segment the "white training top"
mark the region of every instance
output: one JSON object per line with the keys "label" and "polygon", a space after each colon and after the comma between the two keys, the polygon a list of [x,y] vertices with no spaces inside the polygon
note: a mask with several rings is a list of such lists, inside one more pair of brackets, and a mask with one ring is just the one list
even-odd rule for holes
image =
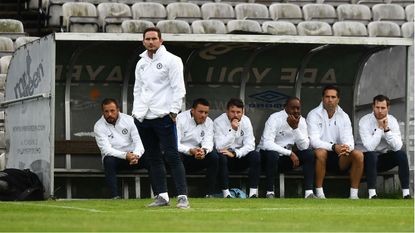
{"label": "white training top", "polygon": [[144,154],[144,148],[140,137],[136,127],[134,123],[134,119],[130,116],[123,113],[119,113],[119,116],[115,124],[115,126],[107,122],[103,116],[95,123],[94,128],[95,138],[98,146],[101,152],[103,158],[106,156],[112,156],[123,159],[126,159],[127,152],[132,152],[140,157]]}
{"label": "white training top", "polygon": [[364,148],[364,152],[369,151],[373,151],[385,153],[389,150],[396,151],[400,150],[402,146],[402,142],[400,130],[398,122],[394,116],[387,114],[388,122],[388,126],[391,130],[385,133],[384,130],[379,128],[377,121],[373,112],[362,117],[359,122],[359,132]]}
{"label": "white training top", "polygon": [[176,121],[178,141],[178,151],[186,154],[190,155],[189,150],[196,147],[205,148],[208,154],[213,150],[213,121],[208,116],[203,124],[196,124],[190,110],[188,110],[177,115]]}
{"label": "white training top", "polygon": [[160,118],[170,113],[170,112],[177,113],[181,110],[183,99],[186,93],[183,72],[183,64],[181,58],[178,57],[167,51],[165,47],[162,45],[153,56],[152,60],[148,55],[147,50],[140,54],[141,58],[136,65],[135,74],[135,83],[133,92],[134,98],[132,116],[141,121],[144,119],[153,119]]}
{"label": "white training top", "polygon": [[216,150],[231,148],[234,149],[237,158],[240,158],[246,155],[251,151],[255,150],[255,140],[252,125],[250,120],[247,116],[243,115],[238,129],[236,131],[232,129],[231,122],[225,112],[218,117],[214,121],[214,139]]}
{"label": "white training top", "polygon": [[306,150],[309,146],[309,140],[307,130],[307,125],[305,120],[302,116],[297,129],[292,129],[287,122],[288,115],[285,110],[283,110],[272,114],[265,123],[265,127],[259,144],[258,149],[275,151],[281,155],[290,156],[292,151],[292,146],[295,144],[299,150]]}
{"label": "white training top", "polygon": [[355,149],[354,148],[354,141],[351,123],[349,116],[338,105],[334,114],[330,120],[327,113],[323,106],[321,102],[320,105],[314,109],[309,112],[306,119],[311,146],[314,148],[321,148],[332,152],[332,144],[347,144],[351,150]]}

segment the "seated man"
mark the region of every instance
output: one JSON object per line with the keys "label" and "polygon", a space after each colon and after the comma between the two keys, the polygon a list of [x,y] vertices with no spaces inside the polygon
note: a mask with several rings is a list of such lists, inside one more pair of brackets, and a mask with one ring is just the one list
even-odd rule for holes
{"label": "seated man", "polygon": [[323,187],[323,181],[327,170],[337,172],[344,172],[349,170],[351,183],[350,194],[350,199],[358,199],[358,190],[363,171],[363,153],[358,150],[354,150],[354,141],[351,123],[349,116],[338,106],[340,91],[336,86],[326,86],[322,92],[322,101],[319,106],[309,112],[307,119],[307,125],[310,142],[313,148],[316,157],[315,176],[316,196],[319,198],[325,198]]}
{"label": "seated man", "polygon": [[359,122],[359,132],[364,148],[364,154],[365,158],[364,162],[367,179],[367,183],[369,195],[369,199],[377,198],[376,189],[376,180],[378,171],[386,171],[398,166],[403,198],[406,199],[411,199],[409,188],[409,168],[407,154],[402,149],[402,140],[398,122],[394,116],[388,114],[390,107],[390,101],[388,97],[383,95],[379,95],[374,97],[372,106],[373,112],[362,117]]}
{"label": "seated man", "polygon": [[120,112],[119,106],[116,100],[108,98],[103,100],[101,106],[103,115],[96,123],[94,127],[95,138],[102,155],[102,159],[105,171],[106,181],[111,191],[112,199],[120,199],[120,196],[118,192],[116,175],[118,170],[135,168],[140,169],[142,168],[149,169],[149,165],[148,162],[143,155],[144,153],[144,148],[132,117]]}
{"label": "seated man", "polygon": [[241,99],[232,98],[228,101],[226,113],[224,113],[214,120],[214,142],[219,154],[219,180],[222,191],[225,198],[232,197],[229,190],[229,170],[243,170],[249,167],[249,197],[254,198],[258,197],[258,186],[260,174],[260,157],[259,152],[255,151],[255,140],[252,125],[250,119],[244,115],[244,105]]}
{"label": "seated man", "polygon": [[217,174],[218,170],[218,156],[215,150],[213,150],[213,121],[208,117],[209,109],[209,103],[206,99],[200,98],[193,101],[192,108],[177,115],[176,121],[178,140],[178,149],[184,164],[186,171],[198,171],[207,168],[206,198],[207,197],[212,197],[215,192]]}
{"label": "seated man", "polygon": [[313,191],[315,159],[313,152],[309,147],[309,140],[307,130],[307,125],[305,120],[301,115],[301,108],[300,99],[296,97],[291,97],[286,100],[283,110],[272,114],[266,122],[262,137],[258,147],[261,155],[264,160],[265,168],[267,179],[267,189],[266,198],[274,198],[274,188],[275,176],[278,171],[282,172],[291,170],[303,165],[304,176],[305,198],[315,198]]}

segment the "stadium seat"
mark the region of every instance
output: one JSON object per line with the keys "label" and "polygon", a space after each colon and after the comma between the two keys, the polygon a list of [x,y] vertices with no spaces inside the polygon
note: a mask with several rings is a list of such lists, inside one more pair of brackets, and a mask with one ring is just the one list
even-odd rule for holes
{"label": "stadium seat", "polygon": [[332,34],[332,30],[329,24],[325,22],[315,21],[303,21],[305,22],[301,22],[297,25],[297,29],[298,35],[303,36],[331,36]]}
{"label": "stadium seat", "polygon": [[297,35],[297,30],[294,24],[290,22],[284,21],[265,21],[264,23],[263,21],[262,28],[263,32],[266,33],[276,35]]}
{"label": "stadium seat", "polygon": [[406,21],[406,17],[404,9],[399,5],[395,4],[377,4],[372,7],[372,11],[373,21],[391,21],[400,24],[402,24]]}
{"label": "stadium seat", "polygon": [[15,49],[14,50],[14,45],[12,39],[8,37],[0,37],[0,57],[6,55],[8,55],[13,53]]}
{"label": "stadium seat", "polygon": [[338,20],[341,21],[357,21],[365,24],[366,25],[370,22],[372,17],[371,12],[369,7],[365,5],[351,4],[342,4],[344,5],[339,5],[337,8],[337,12]]}
{"label": "stadium seat", "polygon": [[139,2],[134,4],[131,8],[132,9],[133,19],[150,21],[155,24],[159,21],[162,20],[166,20],[167,18],[167,13],[165,8],[161,3],[151,2]]}
{"label": "stadium seat", "polygon": [[118,33],[122,32],[121,25],[122,21],[128,19],[132,19],[132,16],[131,11],[129,6],[123,3],[110,3],[106,2],[108,3],[100,3],[97,7],[99,19],[99,25],[102,26],[104,32],[109,32]]}
{"label": "stadium seat", "polygon": [[188,2],[196,4],[199,6],[200,6],[206,3],[213,3],[216,1],[214,0],[185,0],[185,2]]}
{"label": "stadium seat", "polygon": [[387,21],[373,21],[375,22],[370,22],[368,25],[368,32],[370,37],[400,37],[401,35],[401,31],[399,25],[395,23]]}
{"label": "stadium seat", "polygon": [[235,11],[236,19],[241,20],[254,20],[260,23],[264,21],[268,21],[272,20],[269,15],[269,13],[268,8],[264,5],[256,3],[240,3],[235,6]]}
{"label": "stadium seat", "polygon": [[336,12],[333,6],[326,4],[307,4],[302,7],[304,19],[307,21],[318,21],[330,23],[330,24],[335,22],[337,18],[336,13]]}
{"label": "stadium seat", "polygon": [[35,40],[39,39],[41,37],[34,37],[27,36],[23,37],[18,37],[15,41],[15,47],[16,49],[24,45],[25,44],[26,44]]}
{"label": "stadium seat", "polygon": [[408,22],[404,23],[401,27],[402,31],[402,37],[407,38],[414,38],[414,22]]}
{"label": "stadium seat", "polygon": [[[7,76],[7,74],[0,74],[0,93],[4,94],[5,88],[5,84]],[[4,127],[4,111],[0,111],[0,128],[3,127]]]}
{"label": "stadium seat", "polygon": [[158,22],[156,26],[160,29],[160,31],[164,33],[181,34],[187,34],[192,33],[191,30],[190,26],[186,21],[180,20],[162,20]]}
{"label": "stadium seat", "polygon": [[166,8],[167,12],[167,18],[170,20],[183,20],[189,23],[190,23],[196,20],[200,20],[202,19],[202,15],[199,6],[193,3],[185,2],[178,2],[176,3],[172,3],[168,4]]}
{"label": "stadium seat", "polygon": [[319,3],[318,0],[284,0],[284,2],[289,3],[295,4],[301,6],[301,7],[307,4]]}
{"label": "stadium seat", "polygon": [[24,33],[24,28],[22,22],[18,20],[12,19],[0,19],[0,33]]}
{"label": "stadium seat", "polygon": [[242,3],[251,3],[256,1],[254,0],[215,0],[216,2],[220,2],[229,4],[233,6],[234,7],[239,4]]}
{"label": "stadium seat", "polygon": [[218,20],[195,20],[191,25],[193,33],[194,34],[226,34],[227,32],[226,26],[225,25],[222,21]]}
{"label": "stadium seat", "polygon": [[[49,0],[49,3],[47,8],[47,12],[48,26],[56,27],[61,26],[62,26],[63,22],[62,21],[63,19],[62,6],[65,2],[69,2],[71,1],[59,0]],[[72,0],[74,1],[76,0]]]}
{"label": "stadium seat", "polygon": [[303,17],[301,9],[298,5],[290,3],[275,3],[269,6],[270,17],[274,20],[278,21],[279,20],[288,21],[297,24],[303,20]]}
{"label": "stadium seat", "polygon": [[[128,6],[132,6],[134,4],[138,2],[142,2],[145,0],[116,0],[116,2],[121,3],[127,4]],[[108,2],[108,0],[105,1]]]}
{"label": "stadium seat", "polygon": [[407,6],[406,5],[405,12],[406,16],[406,20],[409,22],[413,22],[414,20],[414,4],[412,4]]}
{"label": "stadium seat", "polygon": [[68,32],[87,32],[92,33],[97,32],[99,28],[98,21],[97,9],[92,3],[84,2],[67,2],[62,5],[63,19],[63,26],[66,26]]}
{"label": "stadium seat", "polygon": [[218,2],[216,3],[206,3],[201,6],[201,13],[204,20],[209,20],[211,19],[220,20],[226,24],[229,20],[233,20],[237,18],[235,18],[235,13],[233,8],[230,4]]}
{"label": "stadium seat", "polygon": [[8,69],[12,55],[7,55],[9,56],[2,56],[0,59],[0,73],[2,74],[6,74],[8,73]]}
{"label": "stadium seat", "polygon": [[257,21],[251,20],[232,20],[228,22],[227,27],[228,33],[248,33],[246,34],[252,33],[256,34],[258,33],[262,33],[262,30],[260,25]]}
{"label": "stadium seat", "polygon": [[377,4],[381,4],[385,3],[385,0],[352,0],[352,4],[358,4],[365,5],[371,8],[372,7]]}
{"label": "stadium seat", "polygon": [[166,6],[171,3],[180,2],[180,0],[151,0],[151,2],[162,4],[164,6]]}
{"label": "stadium seat", "polygon": [[144,20],[124,20],[121,25],[122,32],[125,33],[140,33],[144,32],[145,29],[149,27],[153,27],[155,26],[152,22]]}
{"label": "stadium seat", "polygon": [[351,2],[351,0],[318,0],[317,3],[329,4],[330,5],[336,8],[337,7],[343,4],[350,4]]}
{"label": "stadium seat", "polygon": [[403,7],[405,7],[409,5],[414,4],[414,0],[386,0],[386,3],[393,4],[397,4]]}
{"label": "stadium seat", "polygon": [[368,36],[367,30],[365,25],[364,24],[360,22],[348,21],[342,21],[338,22],[335,22],[332,27],[333,29],[333,35],[336,36]]}
{"label": "stadium seat", "polygon": [[[27,1],[28,3],[28,8],[31,9],[38,9],[40,0],[29,0]],[[49,0],[42,0],[41,5],[42,3],[41,7],[45,10],[46,10],[49,4]]]}

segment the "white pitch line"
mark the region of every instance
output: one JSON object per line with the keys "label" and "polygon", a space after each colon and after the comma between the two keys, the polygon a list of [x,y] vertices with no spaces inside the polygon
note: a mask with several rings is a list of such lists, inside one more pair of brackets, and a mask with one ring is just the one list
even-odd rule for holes
{"label": "white pitch line", "polygon": [[64,209],[77,210],[91,212],[99,213],[106,212],[106,211],[90,208],[85,208],[69,206],[50,205],[44,204],[39,204],[23,202],[9,202],[7,203],[19,205],[37,206],[43,207],[56,208]]}

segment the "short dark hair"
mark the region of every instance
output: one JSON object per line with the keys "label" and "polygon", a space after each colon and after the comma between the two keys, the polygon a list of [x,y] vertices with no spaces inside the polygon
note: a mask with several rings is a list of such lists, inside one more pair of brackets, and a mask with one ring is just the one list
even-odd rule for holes
{"label": "short dark hair", "polygon": [[196,109],[194,108],[198,107],[196,106],[200,104],[201,105],[207,106],[209,107],[210,105],[208,101],[209,100],[207,100],[203,98],[198,98],[194,100],[192,104],[192,108]]}
{"label": "short dark hair", "polygon": [[287,98],[285,103],[284,103],[283,107],[286,107],[291,101],[296,100],[300,101],[301,103],[300,98],[293,96]]}
{"label": "short dark hair", "polygon": [[233,106],[235,106],[239,108],[243,108],[242,109],[244,108],[244,104],[242,100],[239,98],[232,98],[228,101],[227,105],[227,109],[228,109]]}
{"label": "short dark hair", "polygon": [[337,93],[337,97],[341,96],[340,95],[340,90],[337,86],[333,85],[327,85],[323,88],[322,93],[322,97],[324,97],[326,91],[329,90],[335,90]]}
{"label": "short dark hair", "polygon": [[104,105],[107,105],[113,103],[115,104],[118,109],[119,107],[118,103],[115,99],[111,98],[106,98],[102,101],[101,105],[101,109],[103,109]]}
{"label": "short dark hair", "polygon": [[150,31],[154,31],[157,32],[159,39],[161,39],[161,32],[159,28],[155,27],[148,27],[150,28],[146,28],[143,33],[143,41],[145,37],[145,34]]}
{"label": "short dark hair", "polygon": [[380,94],[380,95],[375,96],[373,99],[373,105],[375,105],[376,101],[379,102],[387,101],[386,102],[388,107],[389,105],[390,107],[390,100],[387,96],[383,95]]}

